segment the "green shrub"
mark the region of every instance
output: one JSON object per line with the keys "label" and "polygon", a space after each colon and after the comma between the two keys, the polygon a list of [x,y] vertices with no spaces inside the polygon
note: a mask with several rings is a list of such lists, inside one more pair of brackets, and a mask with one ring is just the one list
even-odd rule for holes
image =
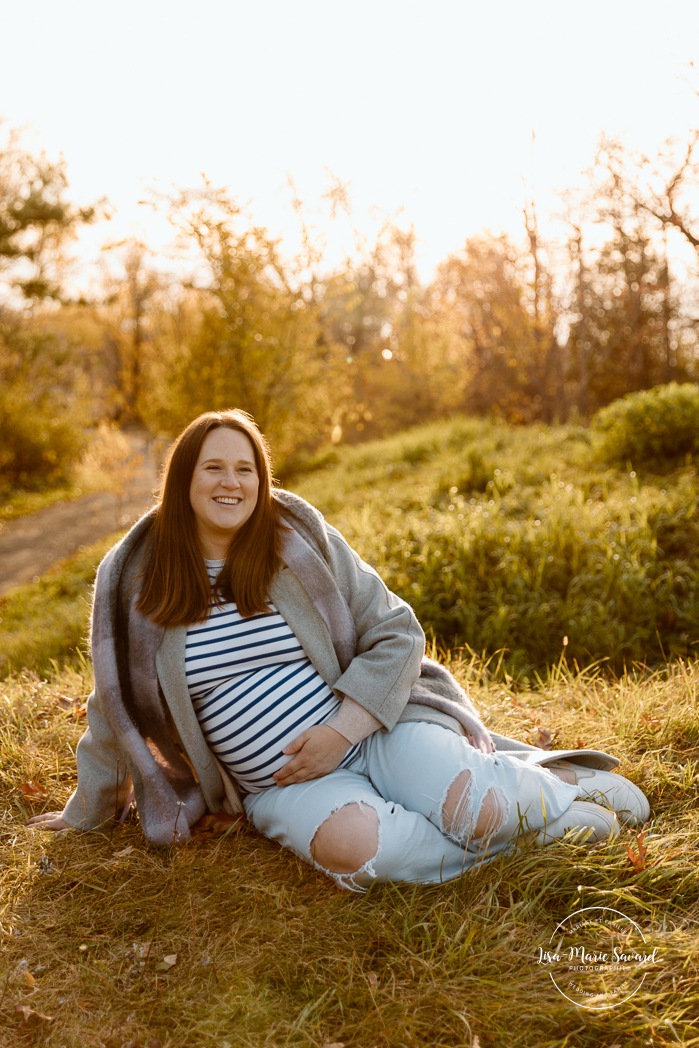
{"label": "green shrub", "polygon": [[[656,665],[670,659],[697,656],[699,640],[699,497],[694,466],[686,464],[671,474],[645,477],[593,466],[588,446],[572,428],[508,427],[453,420],[365,446],[337,449],[337,462],[305,475],[294,489],[318,506],[394,590],[410,602],[437,647],[472,651],[520,682],[564,661],[571,667],[598,663],[619,672],[634,664]],[[0,666],[39,668],[80,646],[89,604],[89,588],[97,557],[88,550],[82,579],[66,579],[63,572],[28,592],[9,595],[0,607]],[[414,465],[407,460],[419,446],[434,449]]]}
{"label": "green shrub", "polygon": [[520,680],[544,672],[563,658],[571,665],[588,666],[599,661],[618,673],[636,663],[654,665],[671,658],[696,655],[699,635],[699,503],[694,466],[687,465],[654,480],[596,467],[577,428],[506,427],[480,421],[466,430],[461,419],[412,431],[412,441],[435,442],[434,454],[402,475],[399,469],[408,435],[361,448],[340,450],[338,465],[305,478],[297,490],[320,507],[394,590],[411,603],[430,638],[440,647],[470,650],[490,658],[497,655],[505,671]]}
{"label": "green shrub", "polygon": [[630,463],[634,465],[660,465],[677,462],[699,450],[699,385],[692,383],[672,383],[628,395],[600,410],[593,419],[593,429],[599,434],[601,451],[605,459],[610,462]]}
{"label": "green shrub", "polygon": [[496,470],[491,462],[486,459],[478,448],[469,448],[464,453],[460,469],[454,470],[442,480],[437,489],[437,495],[446,495],[480,493],[486,492],[493,479],[495,473],[500,474],[500,470]]}
{"label": "green shrub", "polygon": [[509,673],[525,676],[555,664],[562,655],[583,667],[601,659],[618,672],[634,662],[654,663],[675,655],[690,655],[699,620],[699,577],[695,552],[699,543],[696,496],[692,498],[690,480],[669,492],[656,508],[643,499],[629,513],[621,500],[586,503],[574,489],[529,494],[530,513],[517,517],[518,504],[507,500],[467,499],[455,494],[448,506],[424,515],[386,515],[366,522],[361,545],[390,586],[411,603],[429,635],[446,647],[462,647],[490,655],[503,650]]}
{"label": "green shrub", "polygon": [[38,403],[15,388],[0,392],[0,487],[7,489],[17,488],[30,489],[57,482],[66,478],[78,460],[84,446],[84,435],[71,416],[51,397],[42,398]]}
{"label": "green shrub", "polygon": [[0,323],[0,492],[4,495],[13,490],[37,490],[59,483],[67,478],[80,457],[85,441],[83,427],[84,404],[80,392],[80,384],[66,343],[49,334],[34,331],[14,318],[12,323]]}

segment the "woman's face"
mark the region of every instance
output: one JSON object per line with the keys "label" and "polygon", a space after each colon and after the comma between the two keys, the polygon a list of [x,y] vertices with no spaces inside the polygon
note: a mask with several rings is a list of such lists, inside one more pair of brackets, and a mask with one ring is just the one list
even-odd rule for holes
{"label": "woman's face", "polygon": [[211,559],[225,558],[232,539],[251,516],[258,501],[259,479],[253,446],[248,437],[239,431],[225,427],[218,427],[208,433],[203,443],[192,476],[190,487],[190,502],[194,513],[197,532],[205,558]]}

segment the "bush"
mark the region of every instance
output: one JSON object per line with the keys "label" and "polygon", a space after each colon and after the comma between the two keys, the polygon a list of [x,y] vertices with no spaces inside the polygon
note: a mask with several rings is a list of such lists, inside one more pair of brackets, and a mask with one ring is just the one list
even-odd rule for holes
{"label": "bush", "polygon": [[0,392],[0,489],[28,489],[58,482],[66,478],[80,457],[84,444],[84,435],[72,417],[53,398],[45,397],[37,402],[28,394],[15,388]]}
{"label": "bush", "polygon": [[600,435],[600,448],[605,459],[610,462],[630,463],[634,465],[661,465],[674,463],[699,451],[699,385],[692,383],[672,383],[628,395],[608,405],[596,414],[592,422],[593,429]]}
{"label": "bush", "polygon": [[[428,635],[440,647],[470,650],[487,657],[502,656],[503,671],[522,681],[564,660],[570,665],[588,666],[599,661],[616,673],[635,663],[653,665],[671,658],[696,655],[699,632],[699,504],[694,467],[678,468],[669,484],[666,476],[642,481],[636,475],[594,467],[587,442],[576,428],[508,427],[457,420],[424,428],[358,449],[339,449],[340,464],[305,478],[297,490],[321,508],[393,590],[412,604]],[[395,464],[405,466],[403,448],[408,440],[434,443],[433,456],[400,473]]]}
{"label": "bush", "polygon": [[69,477],[82,452],[85,441],[82,421],[83,409],[77,392],[78,378],[67,348],[62,342],[49,334],[34,331],[16,320],[0,325],[0,491],[4,494],[12,490],[35,490],[55,485]]}

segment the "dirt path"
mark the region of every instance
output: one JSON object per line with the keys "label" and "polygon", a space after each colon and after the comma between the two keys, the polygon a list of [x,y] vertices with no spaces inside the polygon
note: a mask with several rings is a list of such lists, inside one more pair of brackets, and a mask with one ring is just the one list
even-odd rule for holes
{"label": "dirt path", "polygon": [[125,495],[122,499],[111,493],[97,493],[69,502],[61,502],[33,514],[0,525],[0,596],[15,587],[39,578],[52,566],[106,536],[133,523],[153,502],[153,491],[157,481],[157,469],[146,449],[136,449],[136,464]]}

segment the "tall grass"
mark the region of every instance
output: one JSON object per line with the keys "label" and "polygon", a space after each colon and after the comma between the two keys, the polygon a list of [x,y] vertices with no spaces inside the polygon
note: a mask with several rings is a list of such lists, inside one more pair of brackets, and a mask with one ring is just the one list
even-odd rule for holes
{"label": "tall grass", "polygon": [[[498,659],[502,676],[527,683],[546,673],[562,659],[575,669],[601,662],[617,674],[636,664],[657,665],[673,657],[693,657],[699,643],[699,500],[695,467],[690,463],[662,475],[602,466],[586,431],[571,427],[514,429],[481,421],[460,419],[413,429],[396,437],[318,456],[303,473],[283,480],[319,507],[396,591],[412,604],[431,639],[440,646]],[[78,649],[86,633],[90,583],[104,542],[50,574],[40,585],[21,588],[1,601],[0,672],[25,666],[43,671],[67,649]]]}
{"label": "tall grass", "polygon": [[116,534],[68,559],[34,583],[18,587],[0,599],[0,677],[29,668],[41,675],[46,674],[57,664],[84,659],[88,643],[88,626],[93,581],[97,564],[116,539]]}
{"label": "tall grass", "polygon": [[[82,706],[90,680],[67,670],[47,683],[27,673],[6,681],[0,712],[0,1046],[186,1048],[261,1046],[405,1048],[545,1048],[699,1044],[699,877],[697,870],[699,778],[699,668],[681,663],[642,679],[629,676],[612,683],[595,674],[573,676],[562,667],[545,688],[513,693],[491,678],[485,664],[456,662],[451,667],[466,682],[491,727],[533,741],[540,731],[553,731],[561,745],[606,744],[624,757],[623,770],[647,790],[655,815],[642,840],[634,831],[590,849],[563,843],[502,858],[445,886],[378,885],[361,897],[339,891],[328,879],[248,829],[226,836],[197,838],[185,847],[157,852],[145,846],[138,825],[119,826],[105,833],[49,835],[23,827],[29,813],[62,806],[74,785],[73,750],[83,727]],[[537,958],[561,920],[583,906],[615,907],[637,922],[656,957],[640,990],[626,1003],[597,1013],[571,1004],[556,990]]]}
{"label": "tall grass", "polygon": [[[91,673],[82,651],[94,567],[111,539],[2,601],[4,668],[15,667],[0,687],[0,1048],[340,1048],[578,1048],[699,1045],[699,873],[699,666],[683,658],[696,640],[696,485],[691,464],[663,478],[599,466],[585,432],[574,430],[517,430],[460,420],[329,456],[287,483],[314,502],[414,605],[492,729],[532,742],[550,738],[557,747],[604,747],[624,757],[621,770],[647,791],[654,815],[649,827],[588,849],[563,842],[543,850],[530,847],[443,886],[379,885],[361,897],[338,891],[328,879],[250,830],[216,836],[205,830],[186,846],[157,852],[145,846],[137,822],[102,833],[50,835],[24,827],[30,813],[61,808],[75,785],[75,747],[82,732]],[[561,920],[585,905],[617,908],[638,924],[657,956],[641,988],[623,1005],[596,1012],[571,1004],[557,991],[537,959]],[[653,671],[630,663],[674,654],[671,664]],[[604,668],[626,664],[626,671],[614,678]]]}
{"label": "tall grass", "polygon": [[489,657],[502,650],[508,674],[527,680],[564,659],[580,668],[603,659],[616,673],[635,663],[658,664],[671,657],[696,653],[699,640],[699,499],[694,465],[689,464],[662,475],[606,468],[599,463],[587,432],[570,427],[513,429],[477,421],[460,420],[430,426],[345,452],[331,465],[292,479],[293,487],[319,506],[396,590],[412,604],[431,637],[447,647],[470,650]]}

